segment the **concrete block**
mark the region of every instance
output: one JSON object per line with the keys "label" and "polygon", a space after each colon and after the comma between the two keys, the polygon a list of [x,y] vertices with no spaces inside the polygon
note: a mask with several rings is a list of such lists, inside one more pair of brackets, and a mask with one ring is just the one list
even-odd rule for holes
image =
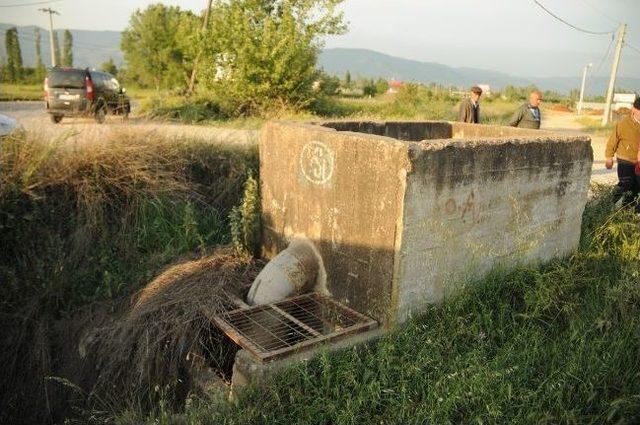
{"label": "concrete block", "polygon": [[440,122],[332,122],[310,123],[272,122],[265,125],[260,137],[260,170],[263,222],[263,254],[271,259],[295,237],[304,236],[315,244],[322,257],[327,275],[327,289],[334,298],[388,326],[397,323],[452,294],[460,283],[481,277],[494,266],[510,267],[522,263],[533,263],[567,255],[576,249],[579,240],[582,214],[586,203],[593,157],[589,137],[507,127]]}

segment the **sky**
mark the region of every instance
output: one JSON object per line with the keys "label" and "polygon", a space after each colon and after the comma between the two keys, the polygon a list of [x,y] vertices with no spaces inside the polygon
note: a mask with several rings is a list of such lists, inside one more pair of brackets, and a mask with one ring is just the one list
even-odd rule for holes
{"label": "sky", "polygon": [[[326,47],[366,48],[405,58],[440,63],[451,66],[490,69],[524,77],[550,77],[579,75],[587,63],[593,63],[592,72],[597,75],[609,75],[614,47],[611,35],[593,35],[570,28],[545,12],[532,0],[347,0],[341,5],[350,28],[345,35],[328,37]],[[120,31],[125,28],[132,11],[158,1],[146,0],[61,0],[42,5],[19,7],[1,7],[9,5],[32,3],[39,0],[0,0],[0,22],[48,27],[48,16],[36,10],[40,7],[52,7],[62,14],[55,17],[55,26],[59,28]],[[603,32],[616,30],[620,22],[628,22],[626,41],[637,50],[627,47],[623,50],[619,76],[640,77],[640,0],[537,0],[552,12],[574,25],[589,31]],[[206,0],[161,1],[163,3],[199,12],[206,6]]]}

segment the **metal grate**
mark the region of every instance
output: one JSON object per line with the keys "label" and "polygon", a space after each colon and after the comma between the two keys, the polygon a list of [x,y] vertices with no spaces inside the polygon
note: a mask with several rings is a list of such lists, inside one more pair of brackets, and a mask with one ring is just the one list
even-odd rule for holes
{"label": "metal grate", "polygon": [[233,310],[211,318],[214,323],[230,338],[263,362],[308,349],[320,343],[337,340],[348,335],[373,329],[377,326],[377,322],[343,305],[328,297],[316,293],[312,293],[291,298],[275,303]]}

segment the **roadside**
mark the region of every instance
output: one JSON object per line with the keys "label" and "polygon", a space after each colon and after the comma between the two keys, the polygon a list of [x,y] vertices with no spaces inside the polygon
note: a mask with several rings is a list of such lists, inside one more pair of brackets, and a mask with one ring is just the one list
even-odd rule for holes
{"label": "roadside", "polygon": [[[28,130],[43,134],[47,137],[66,137],[69,141],[95,140],[95,136],[107,136],[115,132],[133,128],[147,134],[154,133],[176,137],[180,136],[223,143],[251,144],[256,142],[258,132],[253,124],[251,129],[241,128],[183,124],[168,121],[150,120],[140,117],[133,117],[125,121],[121,117],[109,116],[105,124],[99,126],[90,118],[82,118],[64,119],[60,124],[52,124],[44,110],[44,103],[39,101],[17,101],[15,102],[0,102],[0,113],[10,116],[16,119]],[[574,113],[558,111],[546,110],[542,129],[561,132],[578,133],[586,133],[591,136],[594,155],[592,182],[604,184],[615,184],[617,180],[616,168],[608,170],[604,167],[605,159],[604,154],[607,137],[602,131],[593,131],[597,126],[599,117],[582,116],[579,120]]]}
{"label": "roadside", "polygon": [[593,149],[594,159],[592,173],[592,182],[603,184],[615,184],[617,181],[617,173],[616,166],[611,170],[607,170],[605,166],[605,149],[608,136],[598,132],[588,131],[593,128],[597,128],[601,117],[583,116],[578,119],[575,113],[569,112],[552,111],[544,111],[542,128],[547,130],[563,132],[578,133],[584,133],[589,134],[592,140],[591,144]]}
{"label": "roadside", "polygon": [[0,102],[0,114],[4,114],[16,119],[21,123],[24,128],[49,138],[65,137],[68,141],[79,142],[86,140],[95,140],[99,136],[107,136],[125,129],[134,129],[149,134],[156,133],[165,137],[183,137],[220,143],[251,144],[255,143],[257,135],[256,130],[251,130],[192,125],[178,124],[159,121],[150,121],[136,116],[125,120],[117,116],[108,116],[106,122],[100,125],[90,118],[73,118],[65,119],[59,124],[52,123],[46,113],[44,103],[39,101],[21,101],[19,102]]}

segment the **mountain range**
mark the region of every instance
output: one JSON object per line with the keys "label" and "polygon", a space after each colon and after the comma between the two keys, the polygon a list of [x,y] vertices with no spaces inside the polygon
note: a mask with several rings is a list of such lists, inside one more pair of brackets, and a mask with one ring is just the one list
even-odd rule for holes
{"label": "mountain range", "polygon": [[[488,84],[494,89],[500,89],[507,85],[522,86],[533,84],[544,90],[552,90],[565,93],[580,86],[580,75],[542,78],[531,76],[516,76],[495,70],[481,69],[469,67],[453,67],[433,62],[424,62],[397,57],[366,49],[350,48],[333,48],[323,50],[319,57],[318,66],[330,74],[342,77],[348,70],[353,77],[396,79],[424,83],[436,83],[461,87],[467,87],[474,84]],[[123,64],[123,55],[120,49],[121,32],[115,31],[70,30],[73,37],[74,65],[81,67],[98,67],[104,62],[112,58],[119,67]],[[50,65],[49,42],[49,31],[35,26],[18,27],[18,31],[24,65],[29,66],[35,65],[35,30],[40,29],[43,61],[46,65]],[[589,75],[586,93],[591,95],[604,94],[608,84],[608,77]],[[617,80],[616,87],[627,90],[640,91],[640,78],[623,78]],[[5,31],[13,25],[0,22],[0,57],[6,58],[4,37]],[[61,46],[63,30],[57,30]]]}

